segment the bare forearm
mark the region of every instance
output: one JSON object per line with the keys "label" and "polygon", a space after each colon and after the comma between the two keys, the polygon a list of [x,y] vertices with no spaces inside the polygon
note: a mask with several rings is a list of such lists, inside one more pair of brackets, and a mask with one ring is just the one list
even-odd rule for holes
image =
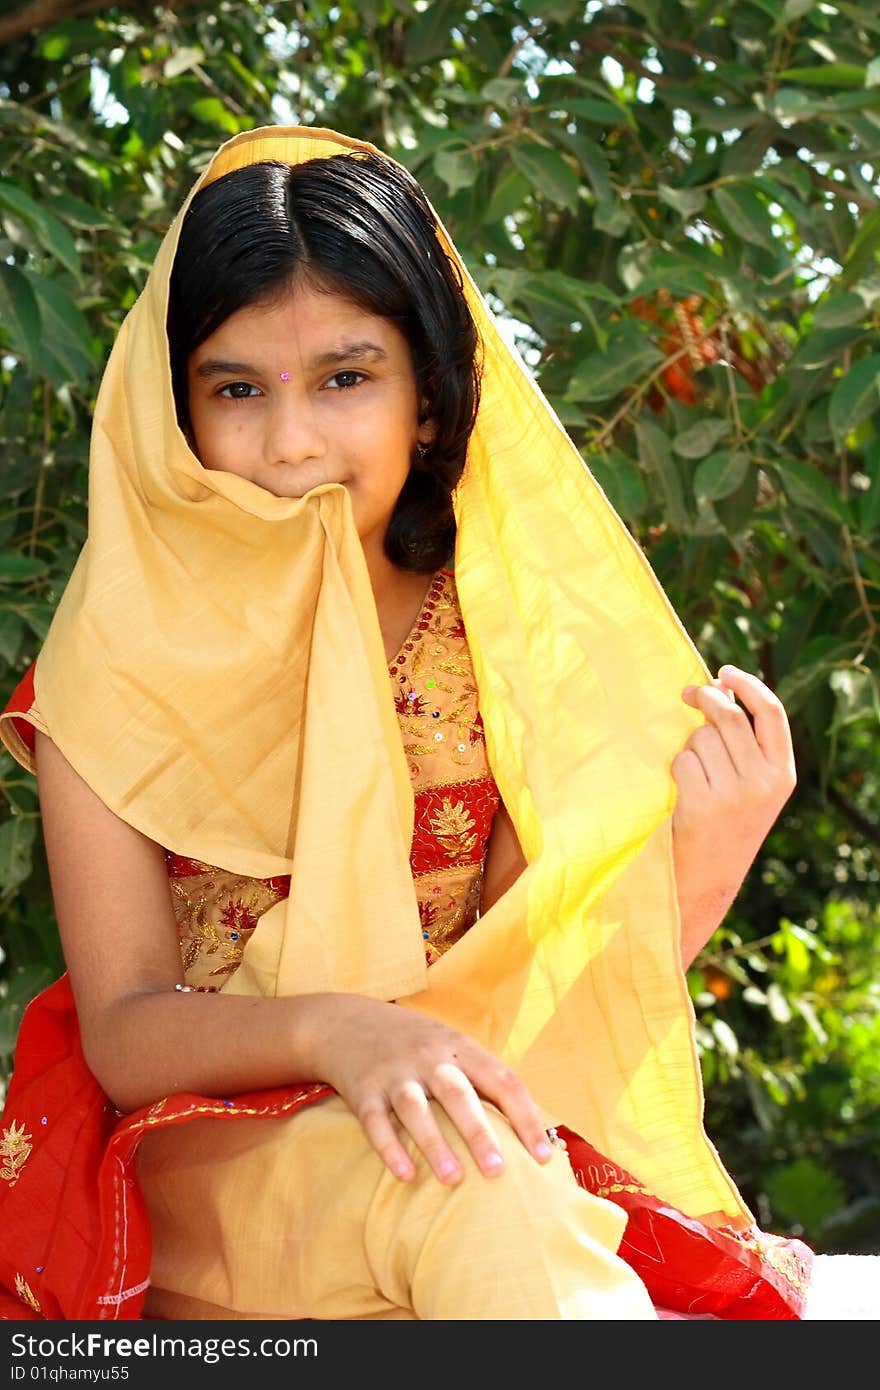
{"label": "bare forearm", "polygon": [[164,990],[127,996],[106,1010],[83,1042],[89,1066],[118,1109],[128,1112],[175,1092],[185,1091],[219,1097],[245,1090],[324,1079],[315,1073],[318,1040],[332,1027],[336,1013],[355,997],[323,994],[281,999]]}
{"label": "bare forearm", "polygon": [[694,890],[693,886],[686,883],[677,888],[680,922],[680,949],[682,965],[685,970],[689,968],[720,925],[736,896],[739,885],[728,888],[717,887],[707,891]]}

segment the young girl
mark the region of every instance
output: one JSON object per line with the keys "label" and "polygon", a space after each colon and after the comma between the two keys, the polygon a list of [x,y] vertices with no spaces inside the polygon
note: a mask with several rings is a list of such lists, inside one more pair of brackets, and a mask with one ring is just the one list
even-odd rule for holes
{"label": "young girl", "polygon": [[711,681],[647,565],[494,323],[413,178],[370,147],[330,132],[265,128],[236,138],[217,153],[164,243],[145,291],[123,325],[97,401],[90,465],[90,534],[38,659],[0,723],[8,748],[38,775],[44,834],[68,974],[26,1011],[3,1122],[0,1265],[8,1316],[216,1318],[651,1319],[660,1305],[729,1317],[799,1317],[810,1251],[759,1233],[702,1129],[702,1094],[683,970],[718,924],[795,780],[786,713],[760,680],[729,666]]}

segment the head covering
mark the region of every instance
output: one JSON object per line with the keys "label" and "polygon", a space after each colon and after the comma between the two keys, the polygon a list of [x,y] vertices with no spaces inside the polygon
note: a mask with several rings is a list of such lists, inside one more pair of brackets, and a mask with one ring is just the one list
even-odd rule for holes
{"label": "head covering", "polygon": [[[408,857],[412,830],[412,798],[372,592],[345,488],[326,484],[298,500],[279,499],[239,476],[202,469],[175,421],[165,328],[169,277],[186,201],[114,346],[96,404],[90,465],[89,534],[37,662],[36,701],[54,740],[76,770],[117,815],[169,849],[250,876],[291,873],[291,896],[262,917],[227,990],[263,994],[342,990],[374,995],[441,1017],[475,1037],[518,1070],[550,1120],[562,1120],[684,1212],[737,1226],[752,1220],[706,1136],[691,1007],[680,962],[670,825],[675,789],[669,765],[700,717],[681,702],[683,686],[708,675],[642,553],[591,476],[551,408],[500,331],[441,225],[437,239],[459,270],[482,343],[482,400],[456,502],[456,582],[475,667],[490,763],[529,864],[517,883],[427,972]],[[247,164],[382,152],[328,130],[268,127],[234,137],[219,150],[193,190]]]}

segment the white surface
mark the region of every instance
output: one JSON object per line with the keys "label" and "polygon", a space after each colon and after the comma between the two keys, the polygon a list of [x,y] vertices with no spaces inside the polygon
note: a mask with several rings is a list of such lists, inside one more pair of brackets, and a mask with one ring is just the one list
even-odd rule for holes
{"label": "white surface", "polygon": [[804,1320],[880,1320],[880,1255],[816,1255],[814,1263]]}

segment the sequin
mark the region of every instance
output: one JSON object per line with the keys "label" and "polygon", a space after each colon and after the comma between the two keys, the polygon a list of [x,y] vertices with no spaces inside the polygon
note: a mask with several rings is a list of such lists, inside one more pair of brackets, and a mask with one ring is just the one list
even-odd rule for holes
{"label": "sequin", "polygon": [[434,735],[434,740],[437,742],[442,742],[445,736],[439,732]]}
{"label": "sequin", "polygon": [[46,1125],[48,1124],[48,1120],[47,1116],[43,1116],[42,1118],[41,1116],[41,1123],[42,1125]]}

